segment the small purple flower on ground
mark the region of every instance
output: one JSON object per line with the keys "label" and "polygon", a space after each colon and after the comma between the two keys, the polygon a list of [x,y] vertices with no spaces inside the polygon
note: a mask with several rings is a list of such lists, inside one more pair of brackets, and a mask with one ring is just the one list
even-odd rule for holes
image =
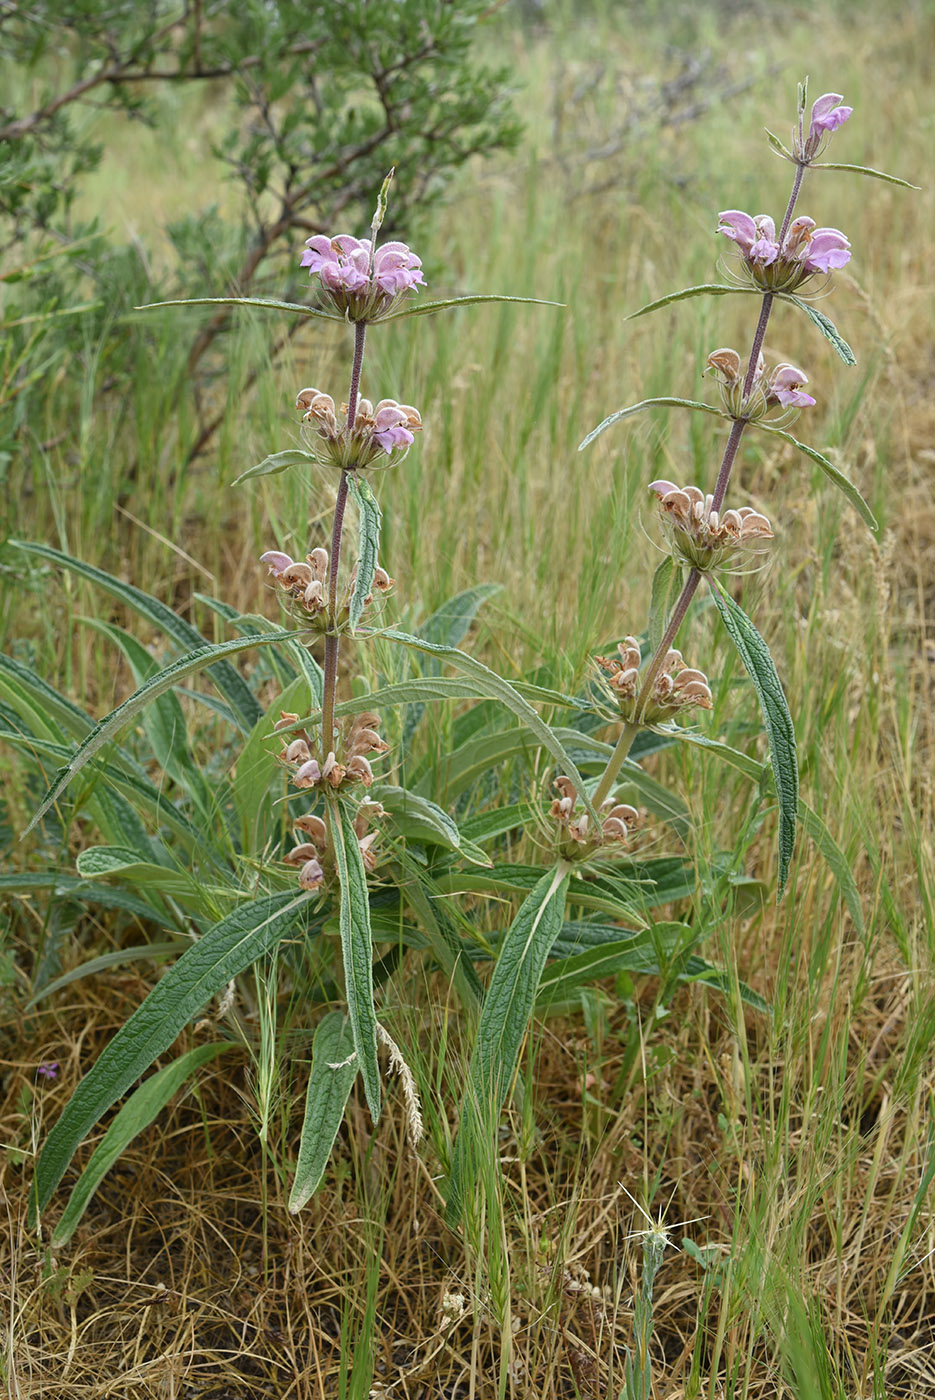
{"label": "small purple flower on ground", "polygon": [[59,1062],[50,1061],[41,1063],[36,1070],[36,1076],[45,1078],[49,1080],[53,1080],[57,1078],[59,1067]]}

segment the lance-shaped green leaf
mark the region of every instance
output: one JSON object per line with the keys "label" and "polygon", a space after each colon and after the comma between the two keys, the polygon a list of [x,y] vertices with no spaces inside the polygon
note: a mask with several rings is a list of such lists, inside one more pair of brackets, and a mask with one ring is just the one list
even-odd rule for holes
{"label": "lance-shaped green leaf", "polygon": [[739,294],[744,295],[754,292],[758,295],[762,295],[757,288],[716,284],[700,284],[670,294],[645,305],[626,319],[634,319],[662,308],[673,303],[703,295],[718,295]]}
{"label": "lance-shaped green leaf", "polygon": [[833,347],[845,364],[851,367],[856,366],[857,360],[850,346],[843,338],[830,318],[810,303],[791,293],[777,293],[776,295],[793,304],[805,312],[813,323]]}
{"label": "lance-shaped green leaf", "polygon": [[854,164],[822,162],[811,162],[810,169],[829,169],[861,174],[916,191],[921,188],[901,178],[872,168]]}
{"label": "lance-shaped green leaf", "polygon": [[356,473],[348,473],[349,488],[359,512],[359,548],[355,584],[349,606],[349,619],[351,631],[355,630],[371,592],[379,555],[381,516],[380,508],[368,482],[357,477]]}
{"label": "lance-shaped green leaf", "polygon": [[[205,646],[205,639],[198,630],[163,603],[130,584],[116,578],[106,572],[44,544],[11,540],[9,544],[87,579],[131,608],[182,647],[199,648]],[[236,720],[245,731],[250,729],[262,715],[262,708],[243,679],[233,667],[222,661],[214,667],[212,679],[232,707]]]}
{"label": "lance-shaped green leaf", "polygon": [[566,304],[543,299],[491,294],[470,295],[431,302],[414,303],[380,318],[384,322],[411,316],[420,316],[431,315],[443,310],[482,303],[511,303],[562,307]]}
{"label": "lance-shaped green leaf", "polygon": [[52,1234],[51,1248],[61,1248],[68,1242],[89,1204],[101,1181],[136,1136],[152,1123],[180,1087],[204,1065],[235,1046],[237,1042],[224,1041],[196,1047],[160,1070],[141,1085],[120,1109],[99,1142],[73,1190],[65,1209]]}
{"label": "lance-shaped green leaf", "polygon": [[90,732],[65,767],[59,772],[26,830],[31,830],[77,774],[100,749],[153,700],[170,689],[185,677],[207,668],[220,659],[255,647],[281,643],[281,634],[265,633],[213,645],[204,644],[195,651],[164,668],[149,680]]}
{"label": "lance-shaped green leaf", "polygon": [[174,299],[138,306],[133,309],[139,311],[159,309],[170,306],[199,306],[203,305],[248,306],[287,312],[291,314],[334,321],[344,324],[344,318],[305,304],[291,303],[275,299],[256,297],[223,297],[219,298],[202,298]]}
{"label": "lance-shaped green leaf", "polygon": [[483,1005],[470,1062],[458,1136],[451,1163],[447,1205],[447,1221],[453,1226],[461,1216],[467,1174],[477,1147],[477,1136],[485,1124],[492,1128],[507,1095],[514,1076],[534,1005],[539,982],[548,954],[562,926],[568,882],[568,869],[562,865],[545,873],[523,903],[503,941]]}
{"label": "lance-shaped green leaf", "polygon": [[292,467],[314,463],[315,459],[311,453],[297,449],[288,449],[268,456],[235,479],[232,484],[237,485],[250,479],[263,476],[278,474]]}
{"label": "lance-shaped green leaf", "polygon": [[755,427],[780,437],[815,462],[826,476],[842,493],[868,526],[871,531],[875,533],[879,531],[879,525],[871,509],[855,485],[826,457],[815,449],[795,438],[792,434],[761,421],[753,423]]}
{"label": "lance-shaped green leaf", "polygon": [[729,415],[722,410],[706,403],[675,397],[659,397],[642,401],[617,411],[610,415],[591,431],[579,445],[578,451],[582,451],[606,429],[623,419],[645,410],[656,407],[682,407],[700,411],[731,420]]}
{"label": "lance-shaped green leaf", "polygon": [[[833,875],[859,935],[864,938],[866,929],[859,889],[846,857],[817,813],[800,798],[797,810],[798,819],[822,856]],[[708,750],[759,785],[769,774],[758,760],[720,741],[710,739],[699,733],[673,726],[670,732],[681,741]]]}
{"label": "lance-shaped green leaf", "polygon": [[556,759],[562,772],[572,780],[593,821],[599,822],[600,818],[593,807],[578,769],[553,731],[522,696],[514,686],[474,658],[456,648],[432,643],[394,629],[371,633],[407,647],[442,659],[483,685],[487,697],[498,701],[523,721],[524,725]]}
{"label": "lance-shaped green leaf", "polygon": [[346,1017],[341,1012],[331,1011],[323,1018],[316,1031],[313,1044],[313,1061],[307,1090],[305,1114],[294,1181],[288,1202],[290,1213],[298,1213],[319,1186],[332,1150],[359,1067],[351,1028]]}
{"label": "lance-shaped green leaf", "polygon": [[649,616],[648,633],[651,651],[655,652],[661,643],[669,617],[673,610],[682,587],[683,579],[681,566],[673,556],[667,556],[657,567],[653,575]]}
{"label": "lance-shaped green leaf", "polygon": [[185,952],[176,964],[165,973],[135,1013],[114,1036],[79,1085],[48,1136],[37,1165],[31,1198],[30,1216],[33,1225],[64,1174],[78,1145],[97,1121],[175,1040],[195,1014],[238,974],[277,945],[296,924],[311,897],[306,893],[296,896],[291,892],[254,900],[222,920]]}
{"label": "lance-shaped green leaf", "polygon": [[372,942],[366,876],[351,813],[340,800],[332,808],[331,832],[340,890],[339,924],[345,977],[345,988],[354,1046],[372,1119],[376,1122],[381,1112],[381,1086],[377,1050],[376,1018],[373,999]]}
{"label": "lance-shaped green leaf", "polygon": [[752,681],[758,697],[769,742],[770,758],[780,810],[779,843],[778,897],[782,896],[794,847],[798,796],[798,775],[794,727],[779,677],[766,644],[745,612],[709,575],[713,596],[727,631]]}

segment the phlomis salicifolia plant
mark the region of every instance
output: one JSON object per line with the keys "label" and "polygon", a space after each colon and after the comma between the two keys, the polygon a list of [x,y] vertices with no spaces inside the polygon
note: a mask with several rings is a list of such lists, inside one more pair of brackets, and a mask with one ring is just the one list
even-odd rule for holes
{"label": "phlomis salicifolia plant", "polygon": [[[800,450],[831,479],[872,530],[877,523],[856,488],[829,459],[788,432],[793,417],[815,404],[801,367],[771,361],[765,337],[774,310],[803,312],[850,366],[853,352],[815,301],[851,257],[846,234],[797,211],[806,176],[815,168],[877,172],[819,159],[852,112],[837,93],[824,94],[809,107],[803,84],[791,144],[769,141],[794,172],[782,218],[728,209],[719,215],[723,281],[674,293],[635,314],[706,294],[754,297],[759,309],[748,352],[718,346],[706,357],[720,405],[676,397],[643,401],[609,415],[581,444],[646,407],[664,405],[717,415],[726,423],[726,442],[713,482],[647,482],[658,509],[665,556],[655,573],[647,628],[622,617],[616,655],[595,655],[593,675],[576,696],[499,675],[459,646],[485,593],[471,588],[412,633],[388,624],[394,582],[380,553],[381,513],[372,482],[406,454],[423,428],[420,410],[401,397],[368,397],[366,347],[383,323],[505,297],[479,296],[427,303],[421,261],[404,242],[380,240],[390,182],[383,184],[368,238],[341,233],[310,238],[302,259],[317,291],[315,306],[250,299],[206,299],[343,323],[351,340],[348,384],[293,388],[303,447],[274,452],[238,480],[302,468],[331,475],[336,487],[330,538],[302,543],[298,559],[274,540],[261,561],[283,608],[281,625],[233,617],[241,635],[215,645],[140,591],[42,545],[22,547],[94,579],[162,629],[184,653],[160,671],[138,644],[117,638],[134,666],[140,688],[105,720],[69,731],[80,741],[54,779],[35,822],[93,760],[92,794],[112,788],[120,798],[88,808],[111,843],[81,853],[79,875],[121,882],[160,919],[193,940],[87,1072],[46,1140],[36,1170],[32,1208],[38,1221],[87,1132],[169,1049],[215,996],[229,1009],[239,974],[286,948],[303,949],[328,971],[332,992],[317,1004],[305,1116],[288,1204],[297,1211],[319,1186],[357,1078],[374,1122],[382,1115],[386,1069],[398,1076],[413,1148],[423,1133],[419,1089],[406,1054],[387,1029],[395,976],[406,955],[429,960],[444,972],[477,1022],[454,1141],[443,1162],[451,1224],[464,1209],[477,1155],[490,1140],[515,1076],[531,1017],[567,1000],[583,984],[627,970],[718,982],[718,970],[695,953],[706,931],[664,913],[695,892],[691,866],[679,854],[648,857],[639,847],[640,801],[663,816],[676,810],[641,761],[656,746],[688,740],[741,767],[778,806],[778,896],[786,886],[799,821],[829,857],[852,911],[860,908],[842,856],[818,818],[799,800],[794,727],[769,649],[723,580],[759,567],[775,533],[766,514],[743,501],[738,465],[746,432],[765,432]],[[703,580],[757,693],[770,748],[767,766],[684,723],[712,706],[712,681],[675,647],[679,629]],[[66,1241],[109,1163],[198,1067],[233,1043],[228,1039],[192,1048],[142,1081],[111,1121],[51,1236]],[[206,667],[245,746],[219,791],[208,791],[188,750],[177,686]],[[427,703],[488,701],[455,739],[446,794],[459,814],[389,778],[403,774]],[[147,713],[157,756],[177,795],[174,810],[158,804],[129,758],[105,744]],[[282,691],[267,713],[229,659],[252,648],[275,658]],[[405,655],[411,674],[363,690],[359,648],[389,648]],[[517,802],[477,778],[531,755],[528,800]],[[538,863],[507,863],[501,837],[536,828]],[[486,894],[518,906],[506,926],[490,930]],[[348,561],[348,519],[357,520],[356,557]]]}

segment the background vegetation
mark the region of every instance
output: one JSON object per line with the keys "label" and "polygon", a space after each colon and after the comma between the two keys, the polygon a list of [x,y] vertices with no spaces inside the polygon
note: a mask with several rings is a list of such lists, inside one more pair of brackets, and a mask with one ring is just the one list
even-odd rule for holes
{"label": "background vegetation", "polygon": [[[769,1017],[697,986],[672,995],[655,977],[607,984],[541,1024],[526,1048],[526,1096],[514,1101],[484,1179],[488,1215],[461,1235],[445,1230],[433,1172],[460,1097],[469,1030],[445,984],[413,973],[399,1017],[400,1039],[417,1046],[428,1136],[422,1156],[408,1151],[401,1098],[375,1130],[356,1101],[322,1191],[295,1218],[285,1209],[310,1047],[280,1006],[279,1081],[264,1099],[255,1064],[238,1049],[215,1062],[110,1174],[67,1250],[37,1249],[24,1224],[32,1155],[83,1071],[156,978],[157,964],[137,963],[76,982],[27,1013],[42,945],[67,969],[140,938],[140,929],[40,895],[9,900],[3,912],[0,1173],[9,1218],[0,1257],[7,1298],[0,1358],[14,1396],[367,1397],[616,1396],[622,1387],[647,1211],[671,1230],[654,1293],[653,1393],[660,1397],[925,1397],[935,1384],[931,1193],[935,930],[933,692],[935,684],[932,197],[829,173],[807,187],[802,208],[851,236],[855,258],[837,281],[832,312],[860,362],[846,373],[805,325],[783,317],[769,338],[774,355],[804,363],[817,399],[808,437],[852,473],[884,526],[878,546],[799,457],[747,445],[737,481],[778,532],[771,571],[746,583],[796,716],[804,799],[817,809],[858,873],[865,927],[857,927],[813,848],[801,841],[787,898],[775,908],[772,826],[754,829],[746,780],[687,751],[657,761],[689,806],[701,895],[723,911],[708,956],[768,997]],[[583,433],[620,404],[674,391],[695,398],[706,352],[750,337],[743,307],[688,303],[638,323],[624,316],[665,291],[711,278],[719,208],[773,209],[786,197],[787,168],[767,152],[762,126],[785,133],[800,76],[855,105],[843,156],[923,182],[930,163],[935,12],[921,0],[892,15],[861,3],[774,9],[753,5],[492,6],[476,32],[477,58],[499,68],[526,130],[516,149],[463,165],[433,211],[400,206],[401,231],[418,241],[432,295],[493,290],[563,301],[565,309],[484,307],[374,335],[366,388],[419,405],[426,432],[403,466],[381,481],[386,561],[398,582],[395,606],[410,623],[477,581],[499,584],[469,640],[474,653],[569,686],[585,675],[589,655],[642,621],[655,556],[640,527],[649,479],[710,477],[718,435],[695,415],[641,419],[576,455]],[[329,481],[292,475],[230,489],[245,467],[295,440],[294,390],[310,382],[330,389],[343,359],[328,327],[277,341],[268,321],[240,315],[190,375],[202,312],[131,314],[156,287],[219,295],[236,269],[239,192],[216,149],[253,119],[219,80],[151,92],[154,127],[86,102],[79,118],[101,161],[69,176],[68,244],[54,275],[15,276],[47,246],[31,221],[3,251],[2,533],[51,543],[138,583],[221,640],[224,626],[197,594],[278,617],[255,558],[273,543],[298,553],[330,513]],[[101,715],[132,689],[132,677],[84,618],[100,614],[101,595],[3,548],[1,646]],[[31,769],[6,748],[1,833],[10,870],[68,868],[95,833],[85,826],[17,844],[41,787]],[[753,700],[704,611],[689,621],[684,651],[720,682],[711,731],[738,740],[757,725]],[[241,989],[243,1025],[256,1027],[264,993],[262,984]],[[221,730],[200,732],[204,770],[223,760]],[[297,290],[294,266],[284,256],[265,290]],[[435,716],[425,754],[445,755],[449,720]],[[361,233],[358,202],[334,215]],[[273,1107],[265,1149],[255,1122]],[[41,77],[65,60],[50,48]],[[83,301],[92,312],[49,319]]]}

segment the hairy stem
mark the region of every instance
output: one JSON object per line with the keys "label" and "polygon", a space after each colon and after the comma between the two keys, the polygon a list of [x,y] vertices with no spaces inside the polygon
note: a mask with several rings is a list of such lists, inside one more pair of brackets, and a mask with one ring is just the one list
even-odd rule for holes
{"label": "hairy stem", "polygon": [[[342,471],[336,502],[333,522],[329,576],[329,613],[331,630],[325,635],[321,741],[322,759],[332,750],[334,741],[334,714],[338,668],[340,635],[337,629],[337,598],[343,525],[348,492],[349,471],[355,468],[351,466]],[[354,426],[365,347],[366,323],[362,321],[355,324],[355,347],[349,394],[346,431],[349,437]]]}

